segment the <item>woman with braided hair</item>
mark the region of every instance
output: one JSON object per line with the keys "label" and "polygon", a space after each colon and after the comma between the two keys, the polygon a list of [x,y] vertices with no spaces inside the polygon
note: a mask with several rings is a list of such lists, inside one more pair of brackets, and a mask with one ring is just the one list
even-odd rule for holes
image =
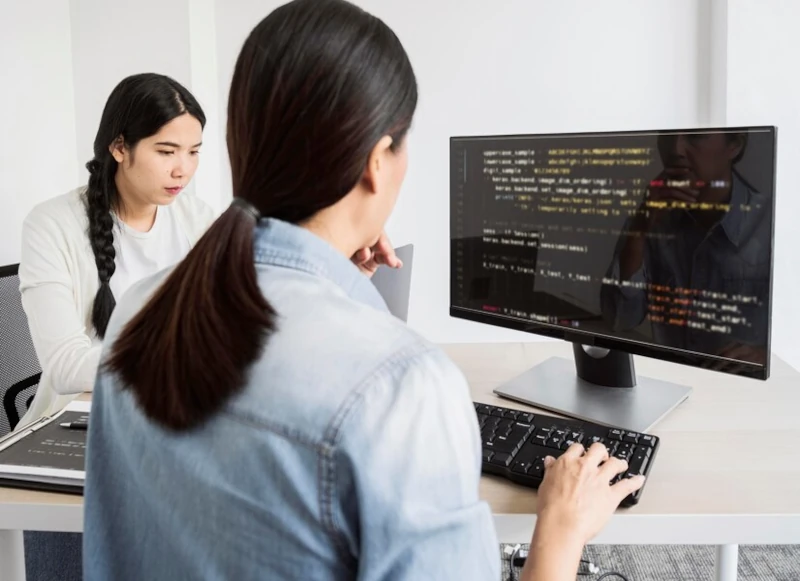
{"label": "woman with braided hair", "polygon": [[169,77],[150,73],[127,77],[113,90],[105,106],[94,143],[94,157],[85,165],[91,174],[87,185],[38,205],[24,220],[20,269],[22,302],[29,321],[32,338],[43,372],[36,395],[20,426],[57,411],[79,393],[92,390],[100,358],[101,342],[116,302],[132,284],[180,261],[215,219],[213,211],[195,196],[180,193],[196,173],[205,117],[200,105],[187,89]]}

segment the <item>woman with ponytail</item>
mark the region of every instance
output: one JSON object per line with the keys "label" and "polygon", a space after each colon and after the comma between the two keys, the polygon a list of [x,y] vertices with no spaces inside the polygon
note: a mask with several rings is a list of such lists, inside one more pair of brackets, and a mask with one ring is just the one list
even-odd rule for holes
{"label": "woman with ponytail", "polygon": [[[415,74],[398,37],[380,20],[344,0],[295,0],[274,10],[248,35],[236,63],[229,95],[227,137],[235,200],[179,265],[133,286],[111,316],[89,422],[84,522],[84,575],[86,580],[393,580],[486,581],[501,577],[498,544],[488,505],[478,497],[482,445],[466,379],[444,353],[389,314],[378,292],[351,258],[379,241],[405,175],[408,156],[407,136],[418,100]],[[540,496],[537,531],[523,579],[574,580],[582,547],[638,482],[629,479],[610,487],[614,469],[625,470],[599,443],[584,457],[578,444],[549,466]]]}
{"label": "woman with ponytail", "polygon": [[123,79],[109,95],[94,142],[94,157],[86,164],[89,174],[88,185],[36,206],[24,220],[20,268],[21,294],[36,351],[44,373],[31,406],[19,426],[61,409],[75,395],[93,389],[102,343],[115,304],[133,283],[181,260],[215,218],[211,209],[196,197],[182,192],[195,173],[205,120],[203,110],[188,90],[171,78],[155,74],[139,74]]}

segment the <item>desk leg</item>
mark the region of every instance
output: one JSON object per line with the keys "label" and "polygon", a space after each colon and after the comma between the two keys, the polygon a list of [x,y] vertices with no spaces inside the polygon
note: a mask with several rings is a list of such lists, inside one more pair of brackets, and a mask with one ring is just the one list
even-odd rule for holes
{"label": "desk leg", "polygon": [[2,563],[0,570],[0,581],[26,581],[23,536],[23,531],[0,530],[0,563]]}
{"label": "desk leg", "polygon": [[738,576],[738,545],[720,545],[716,547],[715,574],[714,581],[736,581]]}

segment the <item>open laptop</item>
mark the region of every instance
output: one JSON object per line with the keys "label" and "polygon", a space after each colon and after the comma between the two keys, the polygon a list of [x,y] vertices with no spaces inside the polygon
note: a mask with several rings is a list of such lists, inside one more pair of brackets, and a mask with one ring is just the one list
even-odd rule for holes
{"label": "open laptop", "polygon": [[376,271],[371,280],[384,299],[391,313],[407,323],[413,259],[413,243],[395,249],[395,253],[403,263],[403,267],[399,269],[382,266]]}

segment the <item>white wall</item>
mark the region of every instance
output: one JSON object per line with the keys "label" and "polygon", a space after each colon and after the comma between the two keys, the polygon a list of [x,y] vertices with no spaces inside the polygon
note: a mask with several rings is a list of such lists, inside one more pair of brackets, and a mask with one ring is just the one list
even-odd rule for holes
{"label": "white wall", "polygon": [[[534,337],[449,318],[448,311],[448,139],[451,135],[677,127],[718,123],[773,123],[780,126],[779,218],[777,223],[774,350],[800,367],[800,346],[795,329],[800,327],[800,309],[791,296],[800,286],[792,252],[800,243],[790,218],[800,210],[787,172],[800,148],[800,123],[794,109],[800,95],[790,73],[800,44],[791,28],[800,11],[794,0],[743,2],[680,0],[606,0],[602,2],[556,2],[509,0],[488,4],[483,0],[356,0],[360,5],[384,19],[397,32],[410,54],[420,85],[420,103],[410,138],[411,162],[404,190],[388,229],[396,245],[414,241],[417,248],[409,323],[434,341],[538,340]],[[199,194],[218,209],[230,202],[230,183],[224,136],[228,86],[237,54],[251,27],[284,0],[42,0],[7,4],[0,16],[0,129],[6,137],[0,145],[0,196],[15,209],[0,216],[0,263],[16,260],[21,219],[34,203],[82,183],[103,104],[114,85],[126,75],[147,70],[169,74],[189,87],[203,105],[209,120],[201,165],[194,183]],[[30,151],[49,151],[39,158]]]}
{"label": "white wall", "polygon": [[0,205],[0,265],[19,262],[21,227],[24,217],[35,204],[66,190],[77,179],[72,66],[68,0],[39,0],[4,4],[0,9]]}
{"label": "white wall", "polygon": [[230,202],[230,193],[225,194],[230,188],[224,134],[224,122],[225,116],[219,104],[219,90],[220,84],[217,66],[216,15],[216,0],[188,0],[191,74],[190,89],[203,108],[206,116],[206,123],[201,154],[201,162],[193,180],[196,194],[218,211]]}
{"label": "white wall", "polygon": [[[605,0],[601,2],[532,2],[528,0],[507,0],[489,3],[484,0],[360,0],[356,3],[385,20],[403,41],[419,79],[420,101],[410,139],[410,167],[401,197],[388,229],[394,243],[415,242],[416,252],[409,323],[433,341],[480,341],[536,337],[449,318],[449,136],[462,134],[523,133],[692,126],[700,122],[705,106],[700,104],[698,21],[697,0]],[[273,0],[236,0],[234,7],[217,3],[217,30],[221,104],[224,105],[236,55],[250,29],[280,2]]]}
{"label": "white wall", "polygon": [[154,72],[168,75],[188,87],[191,79],[188,0],[70,0],[70,13],[73,44],[72,56],[74,75],[76,134],[78,158],[80,163],[79,179],[82,184],[88,179],[88,174],[83,166],[92,156],[93,143],[104,105],[113,88],[126,76],[143,72]]}
{"label": "white wall", "polygon": [[733,1],[728,3],[727,46],[728,50],[726,122],[732,125],[761,124],[778,126],[778,169],[776,195],[777,215],[775,226],[773,311],[773,351],[800,369],[800,273],[800,237],[797,223],[800,216],[800,197],[793,172],[800,157],[800,85],[796,73],[800,51],[800,38],[797,34],[796,23],[800,21],[800,4],[794,0],[760,0],[756,2]]}

